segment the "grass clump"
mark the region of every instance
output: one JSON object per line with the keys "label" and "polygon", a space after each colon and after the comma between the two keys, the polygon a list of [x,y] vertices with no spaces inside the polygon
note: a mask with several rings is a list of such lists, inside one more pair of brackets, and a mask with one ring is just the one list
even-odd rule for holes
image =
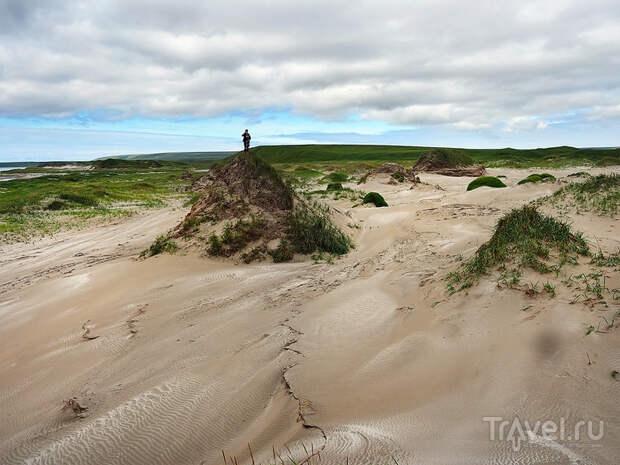
{"label": "grass clump", "polygon": [[368,192],[364,197],[362,201],[362,204],[366,204],[371,203],[375,205],[377,207],[387,207],[388,205],[382,195],[376,192]]}
{"label": "grass clump", "polygon": [[484,186],[496,188],[502,188],[507,187],[501,180],[496,177],[490,176],[482,176],[470,182],[467,188],[467,192]]}
{"label": "grass clump", "polygon": [[391,177],[397,181],[401,183],[404,182],[405,178],[404,173],[399,171],[395,172],[394,172]]}
{"label": "grass clump", "polygon": [[555,181],[556,178],[552,175],[548,173],[542,173],[540,174],[532,174],[518,182],[519,185],[529,183],[534,183],[551,181]]}
{"label": "grass clump", "polygon": [[329,208],[315,201],[313,204],[305,204],[290,215],[288,219],[288,239],[292,245],[295,251],[305,254],[310,254],[317,251],[340,255],[346,254],[353,246],[351,239],[332,223],[329,213]]}
{"label": "grass clump", "polygon": [[609,254],[606,257],[600,249],[598,253],[592,256],[591,264],[602,267],[620,267],[620,249],[615,253]]}
{"label": "grass clump", "polygon": [[165,252],[169,253],[173,253],[178,250],[178,246],[174,241],[169,238],[162,235],[157,237],[153,244],[147,249],[141,253],[141,256],[148,256],[148,257],[160,254]]}
{"label": "grass clump", "polygon": [[290,261],[294,258],[294,250],[292,246],[288,240],[282,239],[276,249],[269,251],[269,253],[272,257],[274,263],[278,263]]}
{"label": "grass clump", "polygon": [[580,233],[573,233],[569,225],[552,217],[541,214],[535,207],[528,205],[521,208],[513,210],[501,218],[496,225],[494,233],[490,240],[481,246],[472,258],[461,265],[459,270],[452,273],[448,276],[448,288],[452,293],[469,287],[483,275],[488,274],[491,269],[497,266],[506,269],[507,263],[514,263],[516,271],[528,267],[542,273],[553,271],[556,267],[547,263],[551,258],[552,251],[558,254],[561,259],[561,263],[567,263],[566,257],[578,255],[590,255],[588,246]]}

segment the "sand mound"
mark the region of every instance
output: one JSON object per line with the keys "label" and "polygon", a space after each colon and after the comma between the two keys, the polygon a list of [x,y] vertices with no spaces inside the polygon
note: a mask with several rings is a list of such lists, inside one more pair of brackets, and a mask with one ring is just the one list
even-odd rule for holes
{"label": "sand mound", "polygon": [[457,150],[439,149],[432,149],[421,157],[412,169],[416,172],[429,172],[449,176],[483,176],[486,172],[485,168],[481,165],[477,165],[471,157]]}
{"label": "sand mound", "polygon": [[390,175],[392,183],[407,181],[416,183],[421,181],[416,175],[414,169],[407,170],[400,164],[391,162],[387,162],[376,168],[369,171],[365,177],[365,180],[371,177],[381,174],[386,174]]}
{"label": "sand mound", "polygon": [[[347,252],[350,243],[348,238],[332,224],[329,210],[319,205],[311,205],[296,196],[293,190],[272,167],[251,152],[240,152],[224,164],[215,166],[192,185],[192,190],[201,194],[182,223],[175,228],[173,235],[177,238],[185,237],[189,246],[205,247],[209,254],[229,257],[237,255],[246,262],[262,259],[267,255],[292,256],[292,252],[311,253],[315,250],[339,254]],[[305,235],[309,229],[313,231],[310,238]]]}

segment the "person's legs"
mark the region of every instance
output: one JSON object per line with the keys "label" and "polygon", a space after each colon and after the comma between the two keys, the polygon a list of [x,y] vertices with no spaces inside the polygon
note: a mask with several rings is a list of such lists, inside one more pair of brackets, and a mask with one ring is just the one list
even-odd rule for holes
{"label": "person's legs", "polygon": [[244,151],[246,151],[246,153],[249,149],[249,141],[244,141]]}

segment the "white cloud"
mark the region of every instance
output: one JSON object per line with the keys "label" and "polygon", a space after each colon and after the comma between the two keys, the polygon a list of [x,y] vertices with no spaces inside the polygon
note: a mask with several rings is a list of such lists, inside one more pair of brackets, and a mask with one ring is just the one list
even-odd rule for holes
{"label": "white cloud", "polygon": [[0,117],[39,116],[62,117],[79,112],[105,109],[131,116],[216,116],[233,112],[283,108],[329,120],[354,114],[402,125],[443,125],[464,130],[477,130],[504,123],[507,131],[545,129],[546,122],[524,115],[552,115],[580,108],[593,108],[592,118],[616,117],[613,109],[620,105],[620,39],[620,11],[615,0],[478,1],[465,3],[458,0],[416,1],[395,0],[346,2],[342,0],[257,1],[123,0],[73,2],[68,0],[0,0]]}

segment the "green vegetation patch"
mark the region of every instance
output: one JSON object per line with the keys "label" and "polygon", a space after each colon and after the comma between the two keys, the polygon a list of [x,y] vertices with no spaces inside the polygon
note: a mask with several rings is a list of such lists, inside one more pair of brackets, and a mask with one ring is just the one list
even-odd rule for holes
{"label": "green vegetation patch", "polygon": [[277,248],[269,252],[273,259],[273,262],[276,263],[286,262],[292,260],[294,256],[294,250],[292,246],[288,240],[282,239],[279,244]]}
{"label": "green vegetation patch", "polygon": [[368,192],[364,197],[362,201],[362,204],[366,204],[371,203],[375,205],[377,207],[388,207],[388,205],[382,195],[376,192]]}
{"label": "green vegetation patch", "polygon": [[[580,232],[573,233],[569,224],[539,213],[535,207],[527,205],[521,208],[513,210],[501,218],[496,225],[494,233],[490,240],[479,248],[473,257],[461,265],[458,270],[448,275],[448,289],[453,292],[470,287],[483,275],[488,274],[491,269],[497,266],[507,269],[511,262],[514,266],[513,272],[520,274],[520,269],[528,267],[542,273],[553,271],[577,255],[589,255],[589,249]],[[549,263],[553,253],[557,254],[561,263],[555,267]]]}
{"label": "green vegetation patch", "polygon": [[169,200],[175,197],[185,197],[184,188],[190,183],[178,179],[182,169],[166,167],[151,171],[132,165],[133,169],[101,169],[93,170],[60,172],[32,178],[14,179],[0,183],[0,222],[8,223],[8,217],[12,227],[0,228],[0,241],[13,241],[26,240],[34,236],[53,233],[59,230],[83,226],[83,219],[122,216],[135,212],[136,207],[152,208],[166,205]]}
{"label": "green vegetation patch", "polygon": [[404,182],[405,178],[405,176],[403,172],[396,172],[391,175],[392,178],[401,183]]}
{"label": "green vegetation patch", "polygon": [[262,237],[266,224],[266,220],[260,217],[252,216],[248,219],[240,218],[233,222],[227,222],[220,236],[214,233],[209,236],[209,244],[208,251],[210,255],[230,256],[246,247],[250,243],[259,239]]}
{"label": "green vegetation patch", "polygon": [[338,191],[343,189],[343,187],[341,183],[329,183],[327,186],[326,191]]}
{"label": "green vegetation patch", "polygon": [[268,162],[277,164],[324,163],[324,168],[337,166],[342,167],[356,163],[373,163],[375,167],[382,162],[389,161],[407,164],[415,163],[425,154],[435,149],[453,153],[448,156],[452,163],[456,161],[454,157],[463,154],[471,158],[474,162],[489,167],[512,167],[517,168],[582,166],[586,165],[601,166],[620,165],[620,148],[578,148],[566,146],[523,150],[510,148],[492,149],[465,149],[435,148],[416,146],[356,145],[340,145],[319,144],[313,145],[263,146],[251,149]]}
{"label": "green vegetation patch", "polygon": [[556,179],[554,176],[548,173],[542,173],[540,174],[532,174],[518,182],[519,185],[529,183],[535,183],[542,182],[555,181]]}
{"label": "green vegetation patch", "polygon": [[177,251],[178,247],[176,243],[168,237],[162,236],[158,236],[152,245],[146,250],[141,253],[141,256],[152,256],[160,254],[165,252],[169,253],[173,253]]}
{"label": "green vegetation patch", "polygon": [[467,192],[484,186],[496,188],[503,188],[507,187],[501,180],[496,177],[490,176],[482,176],[470,182],[467,188]]}
{"label": "green vegetation patch", "polygon": [[288,230],[287,232],[288,240],[292,245],[294,250],[303,254],[310,254],[316,251],[339,255],[347,254],[353,246],[351,239],[336,226],[332,222],[330,216],[330,211],[328,207],[317,202],[312,203],[305,203],[294,211],[288,219]]}

